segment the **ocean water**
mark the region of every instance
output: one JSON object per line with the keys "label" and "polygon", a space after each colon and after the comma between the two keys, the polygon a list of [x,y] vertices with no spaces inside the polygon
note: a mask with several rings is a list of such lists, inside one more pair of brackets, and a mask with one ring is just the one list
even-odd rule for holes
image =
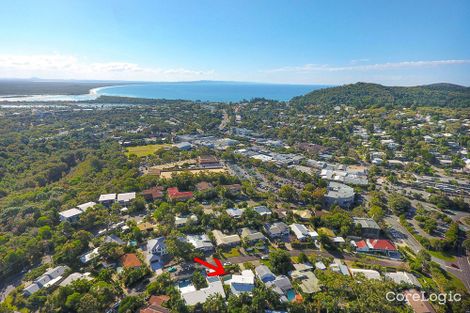
{"label": "ocean water", "polygon": [[287,101],[296,96],[303,95],[314,90],[329,87],[324,85],[271,84],[259,83],[224,82],[206,81],[197,81],[199,82],[149,83],[120,85],[103,87],[92,89],[88,94],[80,95],[55,95],[7,96],[0,96],[0,102],[49,102],[58,101],[75,102],[80,101],[93,100],[101,95],[153,99],[165,99],[174,100],[179,99],[196,101],[231,102],[236,102],[244,100],[250,100],[254,98],[263,98],[281,101]]}
{"label": "ocean water", "polygon": [[234,102],[256,98],[263,98],[282,101],[286,101],[296,96],[300,96],[314,90],[328,87],[323,85],[304,85],[282,84],[245,83],[231,82],[179,82],[177,83],[162,83],[140,84],[104,87],[95,89],[94,92],[99,95],[130,97],[156,99],[180,99],[197,101]]}

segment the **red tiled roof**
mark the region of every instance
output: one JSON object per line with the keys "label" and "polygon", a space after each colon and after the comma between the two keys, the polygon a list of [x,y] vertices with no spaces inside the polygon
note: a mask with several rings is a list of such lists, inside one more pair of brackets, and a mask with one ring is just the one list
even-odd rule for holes
{"label": "red tiled roof", "polygon": [[369,242],[373,248],[373,249],[378,250],[382,250],[393,251],[397,250],[395,246],[388,240],[379,239],[375,239],[373,240],[369,240]]}
{"label": "red tiled roof", "polygon": [[192,197],[194,193],[190,192],[180,192],[177,187],[171,187],[167,189],[168,197],[171,199],[188,199]]}
{"label": "red tiled roof", "polygon": [[360,241],[356,242],[355,243],[357,248],[361,248],[359,249],[365,248],[367,247],[367,243],[363,240]]}
{"label": "red tiled roof", "polygon": [[169,301],[170,297],[166,295],[159,295],[157,296],[151,296],[148,302],[151,305],[161,305],[166,302]]}
{"label": "red tiled roof", "polygon": [[142,266],[142,265],[141,261],[137,258],[136,254],[131,253],[127,253],[129,254],[126,254],[121,257],[121,261],[123,265],[124,268],[129,268],[138,267]]}
{"label": "red tiled roof", "polygon": [[144,197],[148,197],[154,199],[162,198],[164,194],[163,192],[164,188],[161,186],[157,186],[143,191],[142,193]]}
{"label": "red tiled roof", "polygon": [[170,313],[170,310],[166,308],[159,306],[158,306],[151,305],[146,308],[140,310],[140,313]]}

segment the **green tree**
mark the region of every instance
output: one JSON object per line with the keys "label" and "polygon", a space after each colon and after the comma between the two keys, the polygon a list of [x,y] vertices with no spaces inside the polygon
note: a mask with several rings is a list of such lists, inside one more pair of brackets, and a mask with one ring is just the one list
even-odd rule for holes
{"label": "green tree", "polygon": [[288,272],[293,268],[289,253],[287,251],[281,250],[275,250],[269,254],[269,260],[272,267],[273,271],[279,274],[282,274],[287,275]]}
{"label": "green tree", "polygon": [[193,275],[192,276],[192,282],[196,289],[199,289],[207,287],[208,285],[206,280],[202,273],[199,271],[194,271]]}

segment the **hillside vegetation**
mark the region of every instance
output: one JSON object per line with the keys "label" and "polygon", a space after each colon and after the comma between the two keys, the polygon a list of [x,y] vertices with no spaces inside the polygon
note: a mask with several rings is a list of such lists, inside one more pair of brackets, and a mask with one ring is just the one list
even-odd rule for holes
{"label": "hillside vegetation", "polygon": [[408,87],[390,87],[377,84],[367,83],[355,83],[341,86],[317,90],[303,96],[293,98],[291,101],[296,104],[303,105],[308,105],[315,104],[330,107],[341,105],[346,105],[360,108],[390,106],[414,106],[453,107],[470,107],[470,88],[451,84],[435,84],[422,86]]}

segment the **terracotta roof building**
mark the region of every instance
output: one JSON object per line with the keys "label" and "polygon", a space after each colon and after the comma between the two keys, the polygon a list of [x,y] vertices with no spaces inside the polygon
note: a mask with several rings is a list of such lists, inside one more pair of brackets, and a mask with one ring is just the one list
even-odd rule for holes
{"label": "terracotta roof building", "polygon": [[240,192],[241,190],[241,185],[239,184],[232,184],[230,185],[225,185],[221,186],[223,187],[229,192],[233,194],[236,194]]}
{"label": "terracotta roof building", "polygon": [[391,257],[395,257],[399,255],[398,251],[394,244],[388,240],[378,239],[367,239],[365,240],[357,241],[352,243],[356,248],[356,252],[371,253],[379,253],[387,255]]}
{"label": "terracotta roof building", "polygon": [[203,168],[210,168],[219,167],[221,166],[217,158],[213,156],[199,156],[198,159],[199,166]]}
{"label": "terracotta roof building", "polygon": [[193,197],[193,193],[188,191],[189,192],[182,192],[176,187],[171,187],[167,189],[168,198],[173,201],[185,201],[190,199]]}
{"label": "terracotta roof building", "polygon": [[151,296],[149,300],[148,301],[148,305],[147,307],[140,310],[140,313],[170,313],[170,310],[164,307],[163,308],[163,304],[167,302],[170,298],[169,296],[165,295],[159,295],[157,296]]}
{"label": "terracotta roof building", "polygon": [[143,191],[142,194],[146,201],[153,201],[158,199],[162,199],[164,196],[164,188],[161,186],[156,186],[149,189]]}
{"label": "terracotta roof building", "polygon": [[140,260],[138,259],[136,254],[132,253],[130,253],[123,255],[121,258],[121,262],[124,268],[138,268],[142,266],[142,264]]}

